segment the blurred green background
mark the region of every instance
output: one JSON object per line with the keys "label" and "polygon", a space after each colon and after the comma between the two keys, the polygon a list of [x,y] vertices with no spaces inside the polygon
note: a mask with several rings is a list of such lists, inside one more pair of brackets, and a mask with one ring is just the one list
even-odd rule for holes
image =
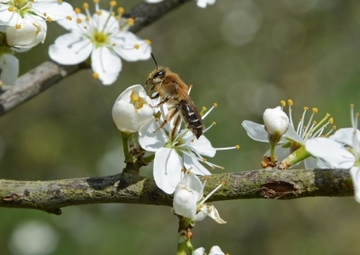
{"label": "blurred green background", "polygon": [[[212,162],[225,166],[228,172],[246,171],[259,168],[263,153],[267,150],[267,146],[250,140],[240,125],[246,118],[260,123],[263,109],[277,106],[280,100],[291,98],[294,102],[294,120],[300,119],[303,106],[319,107],[318,120],[327,112],[331,113],[338,128],[350,125],[349,103],[353,103],[360,112],[360,32],[360,2],[355,0],[219,0],[214,5],[200,10],[194,1],[186,4],[137,34],[141,37],[150,39],[158,62],[179,73],[185,82],[194,85],[191,95],[198,108],[205,106],[210,107],[215,101],[219,105],[206,120],[206,125],[215,120],[218,124],[205,134],[216,148],[240,143],[241,149],[236,151],[218,152]],[[0,118],[0,179],[45,180],[116,174],[124,167],[120,137],[112,122],[111,109],[116,97],[129,85],[143,83],[155,64],[150,60],[136,63],[125,62],[117,83],[111,86],[104,86],[92,78],[90,70],[82,71],[57,84],[40,95]],[[216,244],[231,255],[240,254],[253,255],[257,254],[278,255],[359,254],[360,205],[350,198],[306,198],[289,201],[278,201],[262,199],[220,202],[214,203],[227,225],[219,225],[210,219],[197,223],[194,229],[193,246],[207,249]],[[156,206],[114,204],[83,206],[64,208],[61,216],[50,215],[39,211],[0,208],[0,254],[38,255],[45,254],[175,254],[177,239],[177,220],[168,207]],[[48,59],[47,48],[64,30],[54,23],[49,23],[46,43],[18,56],[22,74]],[[141,1],[125,0],[117,3],[127,10]],[[152,177],[152,168],[145,168],[141,174]],[[106,10],[109,4],[104,0],[100,5]],[[72,1],[74,7],[81,6],[82,2]]]}

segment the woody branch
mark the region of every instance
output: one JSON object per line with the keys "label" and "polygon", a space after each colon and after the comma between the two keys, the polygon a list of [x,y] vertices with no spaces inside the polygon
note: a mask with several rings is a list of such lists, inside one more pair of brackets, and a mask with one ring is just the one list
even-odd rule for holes
{"label": "woody branch", "polygon": [[[172,206],[172,196],[166,194],[158,188],[153,180],[130,173],[123,173],[111,176],[69,179],[50,181],[30,181],[0,180],[0,207],[36,209],[59,215],[62,207],[86,204],[107,203],[122,203]],[[207,194],[221,182],[225,183],[221,189],[211,197],[208,201],[217,201],[258,198],[277,199],[292,199],[306,197],[324,196],[333,197],[352,196],[354,191],[348,170],[320,169],[311,170],[303,169],[296,170],[257,170],[234,173],[216,174],[209,177],[204,193]]]}

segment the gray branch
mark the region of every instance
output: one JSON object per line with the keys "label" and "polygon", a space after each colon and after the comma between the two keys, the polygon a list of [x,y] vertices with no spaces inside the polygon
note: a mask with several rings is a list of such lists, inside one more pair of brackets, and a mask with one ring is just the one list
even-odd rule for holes
{"label": "gray branch", "polygon": [[[0,95],[0,116],[30,99],[38,95],[45,90],[58,82],[75,73],[85,68],[90,68],[82,63],[77,65],[67,66],[63,66],[50,61],[41,64],[25,74],[18,78],[16,82]],[[135,33],[154,22],[156,20],[190,0],[168,0],[157,4],[149,4],[144,2],[135,7],[128,12],[124,14],[124,17],[130,17],[134,19],[134,26],[129,30]]]}
{"label": "gray branch", "polygon": [[[50,181],[30,181],[0,180],[0,207],[21,208],[36,209],[59,215],[62,207],[86,204],[111,203],[146,204],[172,206],[172,196],[166,194],[158,188],[153,180],[130,173],[123,173],[117,175],[102,177],[81,178]],[[315,170],[257,170],[234,173],[219,174],[210,176],[207,182],[204,193],[207,194],[221,183],[226,183],[208,201],[215,201],[259,198],[276,199],[292,199],[306,197],[324,196],[333,197],[352,196],[354,191],[350,175],[348,170],[337,170],[317,169]]]}

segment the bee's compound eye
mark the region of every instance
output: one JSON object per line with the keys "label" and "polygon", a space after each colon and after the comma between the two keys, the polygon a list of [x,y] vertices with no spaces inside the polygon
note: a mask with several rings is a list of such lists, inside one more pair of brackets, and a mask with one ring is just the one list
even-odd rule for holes
{"label": "bee's compound eye", "polygon": [[156,72],[153,77],[153,79],[158,78],[163,78],[165,75],[165,70],[161,70],[157,72]]}

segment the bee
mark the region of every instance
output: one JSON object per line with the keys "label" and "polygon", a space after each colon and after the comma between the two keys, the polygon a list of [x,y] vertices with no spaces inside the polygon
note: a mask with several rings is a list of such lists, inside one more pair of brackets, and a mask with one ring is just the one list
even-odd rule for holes
{"label": "bee", "polygon": [[[190,129],[197,139],[203,134],[204,125],[201,117],[194,103],[188,94],[188,86],[180,79],[179,75],[171,71],[168,67],[159,67],[152,53],[151,55],[155,63],[156,68],[150,73],[146,81],[146,85],[152,85],[149,91],[151,99],[160,98],[161,102],[152,107],[158,107],[166,103],[169,111],[166,116],[164,121],[160,124],[159,129],[164,127],[166,123],[170,122],[175,116],[180,116],[185,123],[187,128]],[[154,95],[150,94],[155,91]]]}

